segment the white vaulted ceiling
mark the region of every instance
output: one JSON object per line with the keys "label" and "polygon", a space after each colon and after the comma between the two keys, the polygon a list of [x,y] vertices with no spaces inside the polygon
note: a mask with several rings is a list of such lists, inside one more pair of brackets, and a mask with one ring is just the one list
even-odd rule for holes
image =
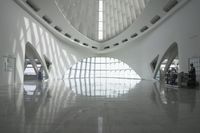
{"label": "white vaulted ceiling", "polygon": [[[138,17],[146,7],[150,0],[102,0],[103,2],[103,41],[110,40],[108,39],[112,38],[120,33],[126,29],[132,24],[133,24]],[[76,29],[81,33],[88,37],[89,38],[96,41],[99,41],[98,34],[98,22],[99,16],[98,12],[99,8],[99,0],[55,0],[56,5],[58,9],[63,15],[68,22]]]}
{"label": "white vaulted ceiling", "polygon": [[[28,12],[41,23],[51,31],[53,34],[66,42],[66,44],[76,45],[87,48],[94,51],[98,53],[106,53],[118,49],[127,44],[133,44],[133,41],[140,37],[149,32],[187,3],[190,0],[15,0],[18,4]],[[103,25],[101,29],[103,33],[102,39],[100,41],[98,36],[99,30],[99,2],[102,1],[102,8],[103,6],[102,15],[102,21]]]}
{"label": "white vaulted ceiling", "polygon": [[84,35],[91,39],[96,40],[97,40],[97,31],[98,25],[97,21],[98,15],[98,4],[97,0],[55,0],[55,5],[56,3],[57,8],[60,12],[64,16],[66,21],[70,24],[77,30]]}
{"label": "white vaulted ceiling", "polygon": [[107,40],[114,37],[115,36],[122,32],[135,22],[135,21],[141,14],[149,2],[151,0],[104,0],[104,22],[103,27],[104,27],[103,31],[104,33],[103,40]]}

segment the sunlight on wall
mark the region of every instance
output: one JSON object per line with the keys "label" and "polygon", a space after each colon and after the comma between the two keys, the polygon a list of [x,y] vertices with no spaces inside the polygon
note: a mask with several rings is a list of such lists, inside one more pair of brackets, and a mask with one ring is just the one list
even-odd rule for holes
{"label": "sunlight on wall", "polygon": [[37,28],[35,23],[32,23],[33,28],[33,32],[35,39],[34,38],[35,41],[36,46],[39,42],[39,36]]}
{"label": "sunlight on wall", "polygon": [[28,30],[30,26],[30,23],[28,18],[24,17],[24,19],[26,30]]}
{"label": "sunlight on wall", "polygon": [[[24,66],[21,65],[25,62],[22,61],[25,59],[20,58],[20,56],[21,55],[17,54],[17,63],[16,61],[17,70],[18,72],[23,74]],[[21,82],[23,80],[23,76],[19,76]]]}
{"label": "sunlight on wall", "polygon": [[63,49],[62,52],[65,58],[68,65],[69,67],[71,64],[71,60],[70,60],[68,55],[66,51],[66,50]]}
{"label": "sunlight on wall", "polygon": [[14,54],[16,52],[16,48],[17,42],[15,38],[13,41],[13,49],[12,50]]}
{"label": "sunlight on wall", "polygon": [[20,35],[19,39],[21,40],[24,39],[24,32],[22,27],[20,30]]}
{"label": "sunlight on wall", "polygon": [[[26,43],[30,43],[36,50],[40,56],[44,62],[44,54],[50,60],[52,64],[51,69],[48,73],[50,74],[51,78],[56,79],[61,79],[64,73],[70,65],[74,63],[84,57],[87,57],[88,53],[84,51],[79,53],[77,50],[81,50],[79,48],[77,49],[66,43],[61,40],[58,40],[56,36],[55,36],[35,19],[27,13],[19,8],[14,2],[13,8],[4,10],[9,13],[9,15],[3,12],[2,13],[6,16],[2,21],[2,28],[6,32],[1,34],[5,35],[5,37],[2,41],[3,45],[1,47],[2,52],[0,56],[6,56],[11,55],[16,58],[16,83],[20,84],[24,82],[24,69],[25,49]],[[2,85],[12,85],[13,83],[14,71],[13,73],[9,72],[2,72],[1,74],[5,77],[0,83]],[[0,65],[1,66],[5,65],[2,62]],[[5,52],[3,50],[5,49]],[[5,43],[5,48],[4,47]]]}
{"label": "sunlight on wall", "polygon": [[13,81],[13,77],[12,72],[9,72],[8,75],[8,83],[12,83]]}
{"label": "sunlight on wall", "polygon": [[[9,40],[8,44],[10,44],[8,48],[9,48],[9,50],[8,54],[13,56],[16,57],[16,83],[23,83],[24,81],[24,69],[25,47],[28,42],[29,43],[35,48],[39,55],[42,60],[44,61],[44,55],[49,58],[52,63],[51,70],[52,71],[48,71],[48,72],[53,79],[61,79],[63,76],[64,72],[66,72],[68,67],[79,59],[83,57],[88,54],[82,53],[77,52],[75,48],[70,46],[68,48],[68,44],[66,44],[59,40],[41,25],[35,20],[26,13],[25,14],[21,13],[18,13],[14,18],[10,17],[10,19],[16,20],[16,22],[12,21],[10,22],[12,22],[9,29],[8,27],[9,37],[8,35]],[[5,73],[5,82],[3,79],[2,84],[13,84],[13,76],[14,74]],[[14,32],[9,32],[12,31]]]}
{"label": "sunlight on wall", "polygon": [[29,28],[26,33],[26,35],[27,41],[32,42],[33,42],[32,37],[32,29]]}
{"label": "sunlight on wall", "polygon": [[42,46],[41,47],[43,51],[43,54],[47,53],[47,51],[45,47],[46,41],[45,43],[45,38],[44,34],[42,34],[40,35],[41,39],[41,44]]}
{"label": "sunlight on wall", "polygon": [[71,55],[75,63],[76,61],[77,63],[77,59],[76,56],[72,54],[73,55]]}

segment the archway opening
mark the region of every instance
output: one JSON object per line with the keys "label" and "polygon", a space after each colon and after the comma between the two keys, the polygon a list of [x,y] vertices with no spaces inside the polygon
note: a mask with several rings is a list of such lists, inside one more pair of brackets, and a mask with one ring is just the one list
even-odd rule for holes
{"label": "archway opening", "polygon": [[162,82],[167,83],[165,84],[177,85],[178,79],[179,65],[178,48],[177,44],[175,43],[173,43],[168,49],[165,53],[163,57],[160,62],[155,75],[155,79],[160,80]]}
{"label": "archway opening", "polygon": [[43,62],[36,49],[29,43],[27,43],[26,46],[25,53],[24,70],[24,81],[30,81],[39,80],[43,80],[48,79],[48,73],[46,69],[45,63]]}

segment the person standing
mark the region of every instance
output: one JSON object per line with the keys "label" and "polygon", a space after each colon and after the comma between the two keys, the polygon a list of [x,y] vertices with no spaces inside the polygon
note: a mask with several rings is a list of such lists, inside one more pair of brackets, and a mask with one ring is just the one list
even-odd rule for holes
{"label": "person standing", "polygon": [[195,86],[196,84],[196,71],[194,66],[192,65],[194,64],[190,64],[189,78],[188,85],[191,86]]}

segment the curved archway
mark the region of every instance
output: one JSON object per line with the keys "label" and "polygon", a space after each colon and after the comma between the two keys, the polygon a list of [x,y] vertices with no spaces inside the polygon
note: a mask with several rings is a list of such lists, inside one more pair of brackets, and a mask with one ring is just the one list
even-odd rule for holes
{"label": "curved archway", "polygon": [[42,58],[34,47],[30,42],[27,42],[26,45],[25,54],[24,71],[24,80],[35,80],[39,78],[40,79],[48,79],[49,77],[49,75],[46,63],[45,63],[43,58]]}
{"label": "curved archway", "polygon": [[[154,78],[156,79],[160,78],[158,79],[162,78],[157,76],[159,75],[165,75],[168,70],[169,70],[170,66],[172,66],[174,64],[173,62],[175,61],[175,65],[178,65],[178,46],[176,42],[174,42],[174,43],[170,45],[170,46],[166,51],[160,61],[158,65],[157,66],[156,70],[154,74]],[[174,68],[177,67],[176,69],[178,69],[178,66],[173,66]]]}
{"label": "curved archway", "polygon": [[141,79],[141,77],[131,68],[128,65],[117,59],[112,58],[108,57],[91,57],[82,60],[77,63],[70,68],[65,75],[65,78],[104,78],[126,78],[137,79]]}

